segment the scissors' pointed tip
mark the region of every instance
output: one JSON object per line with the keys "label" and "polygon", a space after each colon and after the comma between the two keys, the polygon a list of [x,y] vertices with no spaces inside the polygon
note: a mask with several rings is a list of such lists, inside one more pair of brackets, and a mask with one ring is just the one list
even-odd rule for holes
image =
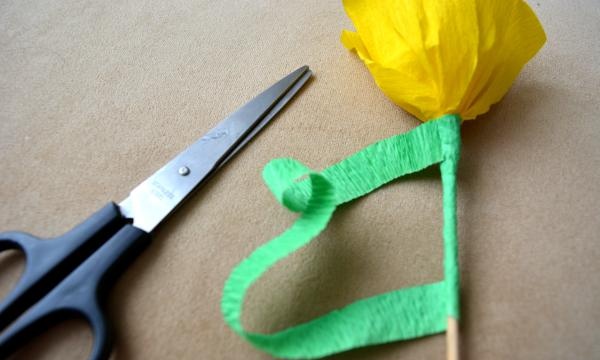
{"label": "scissors' pointed tip", "polygon": [[312,73],[308,65],[305,65],[300,67],[288,75],[287,77],[297,79],[307,73],[312,74]]}
{"label": "scissors' pointed tip", "polygon": [[259,116],[276,104],[288,93],[293,86],[299,82],[305,83],[307,77],[310,77],[312,73],[307,65],[301,67],[290,73],[255,98],[241,109],[253,108],[259,110],[255,115]]}

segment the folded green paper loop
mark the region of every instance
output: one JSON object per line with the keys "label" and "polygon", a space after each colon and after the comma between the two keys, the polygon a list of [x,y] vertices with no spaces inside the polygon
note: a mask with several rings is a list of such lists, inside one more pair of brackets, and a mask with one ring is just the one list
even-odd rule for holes
{"label": "folded green paper loop", "polygon": [[[446,115],[433,121],[427,122],[409,132],[386,139],[369,146],[319,173],[314,172],[293,159],[276,159],[267,164],[263,172],[263,178],[277,200],[290,210],[301,214],[289,229],[260,247],[235,267],[225,284],[221,307],[226,322],[234,331],[258,348],[280,358],[317,358],[358,347],[408,339],[438,333],[446,330],[446,316],[458,317],[458,294],[459,286],[457,256],[456,217],[456,170],[460,152],[460,118],[456,115]],[[360,300],[308,322],[271,334],[252,333],[244,330],[241,320],[244,297],[251,285],[274,264],[310,242],[326,227],[337,205],[356,199],[401,176],[418,171],[439,162],[441,166],[444,197],[444,281],[397,290]],[[307,175],[307,179],[301,181],[297,179]]]}

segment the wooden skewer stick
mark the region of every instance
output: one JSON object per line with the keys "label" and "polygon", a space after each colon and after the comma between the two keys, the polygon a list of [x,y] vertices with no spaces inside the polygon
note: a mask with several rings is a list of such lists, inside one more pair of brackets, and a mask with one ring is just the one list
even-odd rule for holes
{"label": "wooden skewer stick", "polygon": [[458,320],[452,317],[448,317],[447,329],[446,336],[447,342],[446,346],[447,350],[447,360],[459,360],[460,356],[459,347],[459,335]]}

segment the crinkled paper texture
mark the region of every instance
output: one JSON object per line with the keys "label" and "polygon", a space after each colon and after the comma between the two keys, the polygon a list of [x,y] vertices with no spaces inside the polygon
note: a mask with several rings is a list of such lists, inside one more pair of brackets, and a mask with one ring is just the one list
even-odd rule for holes
{"label": "crinkled paper texture", "polygon": [[[358,347],[414,338],[438,333],[446,329],[446,316],[458,317],[458,271],[456,257],[456,236],[452,233],[456,227],[455,186],[455,166],[460,150],[460,118],[455,115],[448,115],[422,125],[409,132],[386,139],[369,146],[319,173],[314,173],[300,163],[290,158],[273,160],[265,168],[263,174],[264,180],[279,202],[291,211],[299,212],[300,216],[289,229],[261,246],[234,268],[224,287],[221,308],[225,320],[232,329],[256,347],[276,357],[295,359],[314,359]],[[434,164],[440,164],[444,189],[444,239],[445,253],[451,255],[450,261],[445,261],[445,279],[440,282],[400,289],[360,300],[310,321],[270,334],[253,333],[244,329],[241,319],[245,295],[249,288],[276,263],[312,241],[327,225],[337,206],[367,194],[399,177],[422,170]],[[305,181],[296,181],[304,175],[309,175]]]}
{"label": "crinkled paper texture", "polygon": [[488,111],[490,106],[499,101],[508,90],[522,68],[541,48],[546,39],[542,26],[529,6],[521,0],[342,0],[346,11],[356,28],[356,32],[343,31],[341,38],[343,44],[350,50],[355,50],[367,67],[383,92],[397,104],[423,121],[435,118],[448,113],[457,113],[466,121]]}

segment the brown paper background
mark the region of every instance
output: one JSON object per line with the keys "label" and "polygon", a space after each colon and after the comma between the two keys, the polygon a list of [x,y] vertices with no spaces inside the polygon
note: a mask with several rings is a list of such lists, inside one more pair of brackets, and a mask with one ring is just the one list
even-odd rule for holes
{"label": "brown paper background", "polygon": [[[273,157],[292,156],[319,170],[375,141],[414,128],[419,122],[385,99],[362,64],[339,43],[340,30],[352,27],[338,1],[59,1],[2,1],[0,8],[0,230],[21,229],[42,236],[59,235],[110,200],[120,201],[135,185],[252,96],[298,66],[309,64],[316,76],[301,94],[275,121],[156,233],[153,243],[112,290],[108,308],[116,333],[115,359],[269,359],[228,330],[218,309],[222,286],[232,267],[259,245],[285,229],[295,218],[274,201],[259,177],[262,167]],[[600,185],[600,63],[600,8],[596,0],[529,1],[546,29],[549,42],[525,69],[503,101],[479,119],[464,125],[459,185],[460,254],[462,278],[462,339],[465,359],[591,359],[600,357]],[[362,297],[405,286],[441,279],[441,188],[437,172],[433,170],[395,183],[338,210],[328,230],[310,245],[279,264],[251,290],[246,305],[245,324],[253,330],[275,330],[307,320]],[[38,339],[16,359],[85,359],[93,337],[83,321],[69,321]],[[445,336],[439,336],[353,351],[332,358],[339,359],[443,359]],[[14,254],[4,254],[0,262],[0,294],[5,294],[17,277],[20,261]]]}

